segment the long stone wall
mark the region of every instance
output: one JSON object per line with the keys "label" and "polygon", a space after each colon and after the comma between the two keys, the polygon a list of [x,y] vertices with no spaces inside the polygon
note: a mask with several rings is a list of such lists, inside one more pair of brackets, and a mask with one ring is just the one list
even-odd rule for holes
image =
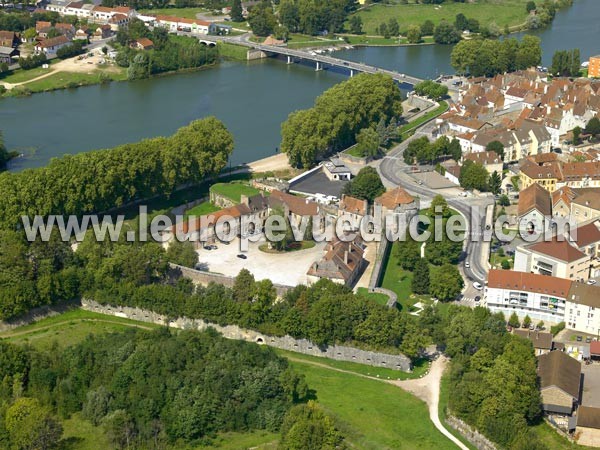
{"label": "long stone wall", "polygon": [[497,446],[479,432],[463,421],[454,416],[449,415],[446,419],[446,423],[458,432],[468,441],[479,450],[497,450]]}
{"label": "long stone wall", "polygon": [[[212,282],[223,285],[227,287],[233,287],[235,281],[235,277],[198,270],[175,264],[169,263],[172,270],[179,271],[182,276],[189,279],[196,284],[200,284],[205,286]],[[278,297],[281,297],[294,287],[277,284],[272,284],[276,290]]]}
{"label": "long stone wall", "polygon": [[166,316],[138,308],[120,306],[102,305],[92,300],[85,299],[81,301],[83,309],[104,314],[145,322],[159,324],[181,329],[205,330],[210,327],[215,329],[226,338],[246,341],[318,357],[325,357],[342,361],[349,361],[377,367],[384,367],[396,370],[409,371],[413,368],[410,359],[402,354],[396,355],[380,353],[362,350],[351,347],[334,345],[322,348],[305,339],[295,339],[289,336],[279,337],[271,336],[252,330],[244,329],[234,325],[222,326],[199,319],[191,319],[183,317],[170,319]]}

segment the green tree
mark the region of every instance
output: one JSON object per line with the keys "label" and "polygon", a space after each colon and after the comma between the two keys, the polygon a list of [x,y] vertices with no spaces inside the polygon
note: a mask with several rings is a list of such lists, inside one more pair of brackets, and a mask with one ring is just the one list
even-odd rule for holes
{"label": "green tree", "polygon": [[255,35],[265,37],[271,35],[277,23],[270,1],[264,0],[252,7],[249,13],[248,22],[252,30]]}
{"label": "green tree", "polygon": [[363,25],[362,19],[361,17],[357,15],[353,15],[350,19],[349,24],[350,22],[350,32],[354,34],[361,34]]}
{"label": "green tree", "polygon": [[520,321],[516,313],[517,312],[513,312],[510,317],[508,323],[508,325],[512,327],[513,328],[518,328],[520,325]]}
{"label": "green tree", "polygon": [[431,20],[427,20],[421,24],[420,28],[421,30],[421,34],[424,36],[432,36],[434,32],[435,25],[434,24]]}
{"label": "green tree", "polygon": [[12,444],[14,448],[26,450],[34,450],[38,449],[43,450],[55,448],[59,441],[62,433],[62,428],[60,424],[50,416],[49,412],[45,408],[41,406],[38,400],[34,398],[20,397],[6,411],[5,422],[5,426]]}
{"label": "green tree", "polygon": [[408,29],[406,33],[406,37],[409,43],[415,44],[421,42],[422,29],[419,26],[415,25],[411,25]]}
{"label": "green tree", "polygon": [[531,317],[530,319],[529,315],[526,315],[524,319],[522,324],[523,328],[529,328],[531,324]]}
{"label": "green tree", "polygon": [[455,28],[460,31],[464,31],[468,29],[469,25],[469,24],[468,20],[464,14],[460,13],[456,15],[454,25]]}
{"label": "green tree", "polygon": [[496,153],[500,158],[504,158],[504,145],[499,141],[495,140],[488,143],[486,147],[486,151],[492,151]]}
{"label": "green tree", "polygon": [[516,66],[517,70],[522,70],[540,65],[542,56],[541,43],[541,39],[536,36],[527,35],[523,37],[516,55]]}
{"label": "green tree", "polygon": [[425,258],[419,258],[416,263],[414,269],[413,274],[413,278],[411,284],[411,291],[416,294],[425,294],[429,293],[430,289],[430,273],[429,264]]}
{"label": "green tree", "polygon": [[443,20],[435,27],[433,36],[436,43],[441,44],[454,44],[460,41],[461,37],[459,33],[454,26]]}
{"label": "green tree", "polygon": [[577,126],[572,130],[573,139],[573,143],[574,145],[578,145],[581,144],[581,135],[582,131],[581,127]]}
{"label": "green tree", "polygon": [[360,170],[356,177],[344,186],[344,193],[357,198],[366,200],[370,203],[373,203],[374,199],[385,192],[385,188],[376,169],[370,166],[366,166]]}
{"label": "green tree", "polygon": [[422,244],[410,238],[408,234],[405,241],[399,241],[394,243],[393,250],[400,266],[406,270],[413,271],[418,260],[420,260],[421,251],[420,248]]}
{"label": "green tree", "polygon": [[511,266],[510,267],[510,262],[508,260],[504,260],[501,262],[501,266],[503,270],[510,270]]}
{"label": "green tree", "polygon": [[434,196],[431,202],[430,209],[430,215],[432,216],[436,215],[440,215],[444,218],[450,217],[451,211],[449,207],[445,198],[442,195],[438,194]]}
{"label": "green tree", "polygon": [[378,133],[372,128],[364,128],[356,135],[356,149],[359,154],[363,157],[372,157],[376,156],[379,152],[380,137]]}
{"label": "green tree", "polygon": [[526,5],[526,10],[529,14],[532,11],[536,10],[536,5],[534,1],[528,1]]}
{"label": "green tree", "polygon": [[487,170],[480,163],[476,163],[467,159],[461,168],[459,179],[460,185],[465,189],[476,189],[482,191],[486,191],[488,188],[488,182],[489,176]]}
{"label": "green tree", "polygon": [[395,36],[395,37],[399,36],[400,32],[400,30],[398,22],[395,18],[391,18],[388,20],[387,27],[388,31],[391,36]]}
{"label": "green tree", "polygon": [[288,28],[292,32],[297,32],[299,25],[299,12],[297,3],[293,0],[281,0],[278,10],[279,17],[280,23]]}
{"label": "green tree", "polygon": [[494,195],[498,195],[500,193],[501,189],[502,180],[500,174],[499,175],[497,171],[495,171],[490,175],[488,183],[489,191],[493,193]]}
{"label": "green tree", "polygon": [[[591,135],[595,138],[596,136],[600,135],[600,119],[597,117],[592,117],[588,122],[585,128],[585,133]],[[0,150],[1,148],[1,142],[0,144]]]}
{"label": "green tree", "polygon": [[499,197],[498,202],[498,204],[503,207],[510,206],[510,201],[509,197],[505,194],[503,194]]}
{"label": "green tree", "polygon": [[379,34],[385,38],[385,39],[389,39],[390,37],[390,32],[389,32],[387,24],[384,22],[380,24],[378,28],[379,32]]}
{"label": "green tree", "polygon": [[241,0],[233,0],[230,14],[232,22],[240,22],[244,21],[243,12],[242,7]]}
{"label": "green tree", "polygon": [[448,301],[457,297],[464,286],[464,282],[462,277],[456,266],[451,264],[444,264],[444,265],[434,268],[431,273],[431,279],[429,289],[429,293],[434,297],[442,301]]}
{"label": "green tree", "polygon": [[169,262],[187,267],[194,268],[198,260],[198,255],[195,250],[194,245],[191,241],[181,241],[174,239],[170,244],[166,252],[166,257]]}
{"label": "green tree", "polygon": [[343,435],[336,429],[332,418],[325,414],[316,402],[311,400],[305,405],[298,405],[292,408],[285,416],[281,429],[281,439],[278,448],[280,450],[293,450],[316,449],[330,450],[347,448],[344,442]]}

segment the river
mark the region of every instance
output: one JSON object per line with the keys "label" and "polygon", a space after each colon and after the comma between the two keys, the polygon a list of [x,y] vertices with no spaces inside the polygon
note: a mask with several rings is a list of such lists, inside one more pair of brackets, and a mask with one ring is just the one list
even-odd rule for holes
{"label": "river", "polygon": [[[327,71],[316,72],[308,66],[287,65],[275,59],[248,63],[225,62],[216,67],[194,72],[131,82],[114,83],[104,86],[93,86],[33,95],[25,98],[11,98],[0,100],[0,126],[8,148],[22,152],[26,155],[11,162],[11,171],[44,166],[52,157],[137,141],[143,138],[171,134],[178,128],[197,118],[213,115],[222,120],[235,136],[235,149],[231,159],[233,165],[273,155],[280,142],[280,125],[291,111],[309,107],[320,93],[346,77]],[[600,0],[575,0],[573,7],[559,11],[551,27],[534,33],[542,39],[544,65],[549,65],[554,51],[560,49],[581,48],[582,61],[600,52]],[[335,52],[336,57],[360,61],[424,78],[431,78],[443,73],[452,73],[450,62],[451,46],[427,45],[406,47],[371,47]]]}

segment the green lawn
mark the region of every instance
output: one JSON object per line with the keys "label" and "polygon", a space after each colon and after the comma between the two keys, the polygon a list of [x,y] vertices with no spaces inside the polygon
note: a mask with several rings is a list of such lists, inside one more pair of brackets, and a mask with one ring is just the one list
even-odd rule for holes
{"label": "green lawn", "polygon": [[[32,79],[45,74],[52,70],[51,68],[45,69],[41,67],[37,67],[29,70],[17,69],[13,71],[9,74],[0,78],[0,82],[1,81],[14,84],[19,83],[25,82]],[[55,59],[54,60],[50,60],[46,63],[51,64],[60,60]]]}
{"label": "green lawn", "polygon": [[426,405],[420,400],[397,387],[380,381],[367,379],[356,375],[339,372],[305,363],[291,361],[292,367],[304,374],[309,387],[314,390],[317,402],[338,420],[338,426],[346,437],[350,448],[370,450],[435,449],[456,449],[455,445],[436,430],[430,420]]}
{"label": "green lawn", "polygon": [[89,335],[93,334],[122,331],[131,327],[156,328],[160,326],[96,313],[77,308],[59,315],[43,319],[37,322],[8,331],[0,333],[0,339],[6,339],[10,342],[28,344],[41,349],[48,349],[55,341],[61,346],[68,346],[80,342]]}
{"label": "green lawn", "polygon": [[381,287],[388,289],[396,293],[398,297],[398,303],[404,308],[414,305],[419,299],[419,297],[412,294],[411,285],[413,275],[412,272],[404,270],[398,264],[398,260],[392,247],[386,262],[384,264],[384,276],[381,285]]}
{"label": "green lawn", "polygon": [[381,305],[386,305],[389,299],[390,298],[386,295],[381,293],[373,292],[369,292],[367,288],[362,287],[357,289],[357,294],[361,295]]}
{"label": "green lawn", "polygon": [[245,47],[229,43],[222,42],[218,42],[217,44],[219,51],[219,55],[223,58],[240,61],[247,61],[247,55],[248,49]]}
{"label": "green lawn", "polygon": [[345,35],[345,38],[349,44],[356,45],[384,46],[405,45],[417,45],[424,44],[433,43],[433,38],[428,36],[423,38],[421,43],[417,44],[410,44],[406,38],[397,38],[399,37],[385,39],[385,38],[380,36],[366,35]]}
{"label": "green lawn", "polygon": [[194,216],[198,217],[218,211],[220,208],[207,201],[193,207],[185,212],[184,216],[186,218],[190,216]]}
{"label": "green lawn", "polygon": [[426,122],[442,114],[448,110],[448,103],[445,101],[440,101],[438,108],[427,113],[421,116],[415,120],[403,125],[398,129],[398,135],[403,136],[420,126]]}
{"label": "green lawn", "polygon": [[237,203],[241,202],[241,195],[252,196],[260,193],[260,191],[255,188],[243,183],[233,182],[228,183],[217,183],[212,185],[210,189],[211,191],[226,197]]}
{"label": "green lawn", "polygon": [[537,434],[549,450],[578,450],[591,449],[595,447],[583,446],[573,443],[563,436],[557,433],[551,426],[544,422],[541,423],[541,424],[531,427]]}
{"label": "green lawn", "polygon": [[103,71],[98,69],[94,69],[89,73],[64,72],[60,71],[54,74],[36,81],[30,82],[7,91],[7,95],[19,95],[27,93],[34,93],[87,85],[97,84],[101,82],[101,74],[104,73],[112,80],[121,81],[126,79],[126,70],[120,67],[118,72],[110,71]]}
{"label": "green lawn", "polygon": [[[441,5],[423,4],[395,4],[391,5],[377,4],[356,13],[360,16],[363,22],[363,31],[367,34],[376,34],[375,30],[382,22],[386,22],[391,18],[396,18],[400,25],[400,29],[404,30],[410,25],[420,25],[426,20],[431,20],[436,24],[445,19],[453,24],[457,14],[462,13],[468,18],[473,18],[479,21],[480,25],[487,26],[494,22],[502,28],[506,25],[513,27],[523,24],[527,18],[524,0],[479,0],[475,3],[460,3],[446,2]],[[346,29],[350,28],[346,22]]]}

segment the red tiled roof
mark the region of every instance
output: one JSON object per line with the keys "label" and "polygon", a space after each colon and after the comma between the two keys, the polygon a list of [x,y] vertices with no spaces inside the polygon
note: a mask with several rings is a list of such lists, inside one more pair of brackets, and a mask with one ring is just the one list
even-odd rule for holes
{"label": "red tiled roof", "polygon": [[59,35],[61,36],[53,37],[55,38],[46,39],[38,43],[37,46],[43,48],[47,48],[68,43],[69,39],[65,36],[63,35]]}
{"label": "red tiled roof", "polygon": [[531,186],[520,192],[518,204],[518,216],[523,216],[536,208],[543,216],[550,216],[552,213],[552,206],[551,197],[548,191],[538,184],[534,182]]}
{"label": "red tiled roof", "polygon": [[413,203],[415,200],[407,191],[399,187],[392,190],[386,192],[379,197],[375,198],[375,202],[385,207],[390,210],[395,208],[400,205]]}
{"label": "red tiled roof", "polygon": [[571,245],[568,241],[564,240],[562,241],[554,240],[552,241],[535,243],[527,248],[533,251],[546,255],[565,262],[574,262],[587,256],[575,247]]}
{"label": "red tiled roof", "polygon": [[509,289],[559,296],[559,297],[566,298],[570,289],[572,282],[571,280],[555,277],[537,274],[522,272],[492,269],[488,275],[488,288]]}

